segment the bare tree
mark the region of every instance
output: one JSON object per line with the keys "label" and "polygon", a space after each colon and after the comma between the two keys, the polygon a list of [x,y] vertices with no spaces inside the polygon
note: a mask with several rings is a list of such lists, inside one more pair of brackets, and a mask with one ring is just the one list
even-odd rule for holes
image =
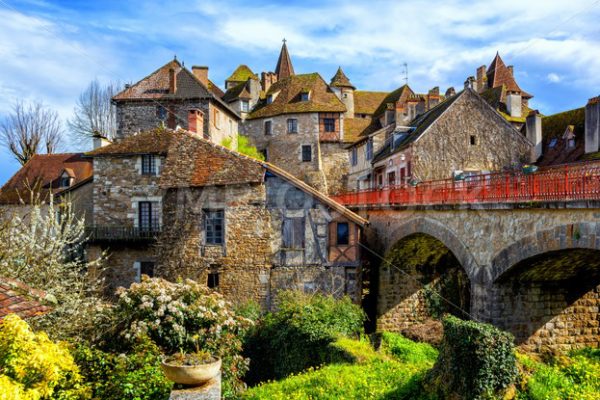
{"label": "bare tree", "polygon": [[46,107],[41,102],[34,102],[26,105],[23,101],[17,101],[13,107],[12,113],[5,117],[0,126],[0,143],[8,149],[22,165],[23,165],[36,154],[41,151],[48,153],[54,153],[57,149],[61,142],[62,134],[62,126],[57,113]]}
{"label": "bare tree", "polygon": [[111,82],[103,87],[97,79],[92,81],[80,95],[77,101],[74,111],[74,116],[68,122],[69,127],[73,135],[74,139],[80,143],[89,142],[89,139],[97,135],[101,135],[111,140],[114,139],[116,132],[116,110],[111,101],[112,97],[121,90],[121,85],[116,82]]}

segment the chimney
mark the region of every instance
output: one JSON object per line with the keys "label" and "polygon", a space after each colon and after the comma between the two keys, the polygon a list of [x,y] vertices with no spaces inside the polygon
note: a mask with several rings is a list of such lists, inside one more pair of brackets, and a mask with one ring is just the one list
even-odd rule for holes
{"label": "chimney", "polygon": [[537,161],[542,154],[542,119],[540,114],[538,110],[532,110],[526,118],[526,136],[534,145],[532,152],[532,162]]}
{"label": "chimney", "polygon": [[177,79],[175,70],[172,68],[170,69],[169,70],[169,94],[173,94],[176,92],[177,88]]}
{"label": "chimney", "polygon": [[507,66],[508,72],[509,70],[510,75],[514,77],[514,66],[512,65],[508,65],[510,66]]}
{"label": "chimney", "polygon": [[192,66],[192,71],[195,77],[207,88],[209,87],[208,80],[208,70],[209,70],[208,66]]}
{"label": "chimney", "polygon": [[506,104],[507,110],[510,116],[518,118],[522,117],[522,97],[520,92],[507,92],[506,97]]}
{"label": "chimney", "polygon": [[93,150],[110,145],[112,142],[109,140],[104,136],[97,132],[93,135]]}
{"label": "chimney", "polygon": [[277,82],[277,76],[275,73],[271,72],[262,72],[261,75],[261,82],[262,90],[266,93],[269,89],[271,85]]}
{"label": "chimney", "polygon": [[457,93],[456,92],[454,88],[455,87],[450,87],[446,90],[445,95],[445,97],[448,98],[453,96]]}
{"label": "chimney", "polygon": [[475,90],[481,92],[485,89],[486,83],[486,67],[487,66],[483,65],[479,67],[478,66],[476,73],[477,78],[476,79],[476,85],[477,85]]}
{"label": "chimney", "polygon": [[477,85],[474,77],[473,76],[469,76],[471,77],[468,77],[464,84],[464,87],[465,89],[469,88],[476,91],[477,87],[476,87]]}
{"label": "chimney", "polygon": [[590,153],[599,151],[600,147],[600,96],[589,99],[589,100],[585,108],[585,149],[585,153]]}
{"label": "chimney", "polygon": [[204,117],[203,112],[198,109],[190,109],[188,112],[188,131],[199,136],[203,136],[204,124],[204,120],[203,122]]}

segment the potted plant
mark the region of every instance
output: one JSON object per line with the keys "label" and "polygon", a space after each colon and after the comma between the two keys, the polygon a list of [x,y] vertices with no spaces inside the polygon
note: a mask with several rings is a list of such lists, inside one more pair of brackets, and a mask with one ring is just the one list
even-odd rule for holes
{"label": "potted plant", "polygon": [[221,368],[221,358],[212,356],[208,352],[202,351],[197,351],[193,353],[186,353],[182,351],[170,356],[164,357],[161,363],[161,367],[166,377],[175,383],[187,385],[200,386],[206,383],[212,379],[218,376]]}

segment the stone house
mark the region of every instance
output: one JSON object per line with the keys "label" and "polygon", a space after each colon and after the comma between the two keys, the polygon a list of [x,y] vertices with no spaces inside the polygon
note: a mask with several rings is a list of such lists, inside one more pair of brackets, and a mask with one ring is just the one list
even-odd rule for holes
{"label": "stone house", "polygon": [[127,137],[119,142],[87,153],[94,161],[94,218],[88,252],[93,257],[105,249],[109,254],[109,281],[112,288],[139,280],[140,274],[159,275],[174,279],[181,276],[196,279],[218,290],[234,301],[255,300],[265,307],[271,306],[273,296],[278,290],[292,288],[307,291],[324,291],[338,295],[347,294],[358,301],[360,290],[360,247],[361,233],[366,221],[285,171],[273,165],[247,157],[204,139],[200,135],[182,130],[174,131],[162,128]]}
{"label": "stone house", "polygon": [[373,167],[372,180],[374,186],[390,186],[406,183],[410,180],[415,179],[420,181],[444,179],[459,175],[465,176],[499,170],[520,163],[532,162],[533,143],[511,125],[478,94],[474,90],[467,88],[418,117],[405,127],[398,127],[389,135],[381,149],[374,156],[372,163]]}
{"label": "stone house", "polygon": [[113,101],[116,105],[117,129],[117,140],[161,125],[171,129],[178,127],[189,130],[188,121],[188,110],[196,110],[198,117],[203,119],[203,133],[204,137],[217,143],[221,143],[227,138],[232,138],[235,147],[240,117],[222,98],[224,94],[208,77],[208,67],[198,66],[193,66],[191,71],[184,67],[178,60],[174,59],[133,85],[126,85],[125,89],[113,97]]}
{"label": "stone house", "polygon": [[257,77],[247,65],[239,65],[236,69],[225,81],[225,87],[226,91],[222,97],[223,101],[227,103],[231,109],[235,110],[240,115],[243,120],[259,101],[261,93],[261,83]]}
{"label": "stone house", "polygon": [[35,199],[46,204],[52,199],[57,205],[65,199],[69,199],[73,212],[80,218],[84,218],[86,222],[91,220],[92,181],[93,175],[91,160],[84,157],[82,153],[63,153],[59,154],[36,154],[0,188],[0,209],[7,213],[7,217],[14,215],[25,216],[30,210],[31,201]]}

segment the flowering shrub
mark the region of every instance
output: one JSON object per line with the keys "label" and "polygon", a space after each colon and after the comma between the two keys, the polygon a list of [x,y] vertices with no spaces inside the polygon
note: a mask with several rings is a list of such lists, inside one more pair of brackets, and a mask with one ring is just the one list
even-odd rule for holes
{"label": "flowering shrub", "polygon": [[132,344],[145,337],[150,338],[166,355],[180,351],[189,353],[199,351],[205,351],[222,358],[223,363],[224,393],[235,392],[242,387],[241,376],[247,371],[249,362],[241,356],[242,346],[242,337],[253,322],[234,313],[229,302],[225,301],[221,295],[192,280],[174,283],[158,278],[149,278],[144,276],[141,283],[132,284],[129,289],[119,289],[117,302],[112,311],[112,319],[115,323],[115,334],[127,343]]}
{"label": "flowering shrub", "polygon": [[28,400],[49,399],[72,400],[90,398],[89,393],[82,383],[78,368],[68,350],[62,343],[53,343],[44,332],[34,333],[27,324],[16,315],[12,314],[4,318],[0,323],[0,400]]}

